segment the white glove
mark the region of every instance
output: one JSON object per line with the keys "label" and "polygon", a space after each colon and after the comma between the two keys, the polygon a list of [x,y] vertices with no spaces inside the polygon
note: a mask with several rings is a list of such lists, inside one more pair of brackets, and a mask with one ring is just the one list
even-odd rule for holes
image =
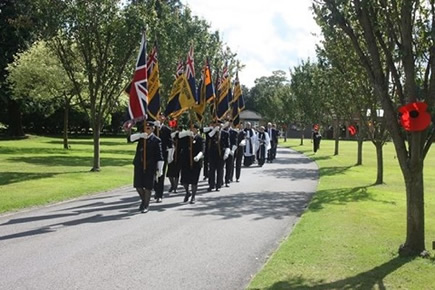
{"label": "white glove", "polygon": [[209,134],[210,137],[213,137],[219,129],[221,127],[217,126],[213,128],[213,129]]}
{"label": "white glove", "polygon": [[168,155],[168,164],[173,162],[174,158],[174,148],[169,148],[167,149]]}
{"label": "white glove", "polygon": [[231,150],[229,149],[231,148],[225,148],[224,158],[222,159],[226,160],[229,156]]}
{"label": "white glove", "polygon": [[221,128],[225,128],[228,127],[230,123],[228,121],[221,125],[223,127]]}
{"label": "white glove", "polygon": [[246,146],[246,141],[244,138],[239,144],[239,146]]}
{"label": "white glove", "polygon": [[200,152],[194,157],[194,161],[197,162],[201,159],[203,158],[203,152],[202,151]]}
{"label": "white glove", "polygon": [[238,146],[234,145],[233,144],[232,149],[230,153],[233,157],[234,156],[235,152],[237,148],[237,147]]}
{"label": "white glove", "polygon": [[161,125],[160,121],[154,121],[154,124],[156,127],[160,127]]}
{"label": "white glove", "polygon": [[148,133],[134,133],[136,134],[132,134],[130,137],[131,142],[133,142],[140,139],[141,138],[146,139],[148,135],[146,134]]}
{"label": "white glove", "polygon": [[203,130],[204,133],[207,133],[212,130],[212,127],[204,127]]}
{"label": "white glove", "polygon": [[158,161],[157,166],[157,178],[161,177],[163,175],[163,171],[164,161]]}
{"label": "white glove", "polygon": [[177,132],[172,132],[171,134],[171,138],[175,138],[175,136],[176,136],[178,132],[176,131]]}

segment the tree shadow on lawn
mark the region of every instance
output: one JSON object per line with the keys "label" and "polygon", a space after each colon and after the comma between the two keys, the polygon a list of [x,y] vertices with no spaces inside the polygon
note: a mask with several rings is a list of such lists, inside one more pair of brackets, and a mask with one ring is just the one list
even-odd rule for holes
{"label": "tree shadow on lawn", "polygon": [[335,189],[321,190],[317,191],[309,205],[309,210],[316,211],[323,209],[323,205],[326,204],[343,205],[350,202],[367,201],[371,201],[384,203],[389,204],[396,204],[392,201],[381,200],[375,199],[372,193],[370,193],[367,189],[373,185],[363,186],[351,188],[341,188]]}
{"label": "tree shadow on lawn", "polygon": [[[81,166],[79,167],[88,166],[92,166],[93,158],[92,156],[87,157],[71,156],[51,156],[37,157],[31,156],[33,157],[14,157],[6,159],[12,162],[21,162],[31,164],[43,165],[50,166]],[[131,164],[133,159],[133,155],[132,158],[117,158],[101,157],[101,166],[123,166]]]}
{"label": "tree shadow on lawn", "polygon": [[13,183],[17,183],[25,181],[34,180],[39,179],[48,178],[64,173],[38,173],[16,172],[1,172],[0,181],[0,186],[3,185],[8,185]]}
{"label": "tree shadow on lawn", "polygon": [[[286,281],[280,281],[275,283],[270,287],[261,289],[275,290],[276,289],[349,289],[386,289],[383,280],[389,275],[407,263],[412,261],[414,258],[408,258],[396,257],[391,260],[381,265],[374,267],[374,268],[351,277],[331,282],[326,282],[323,280],[306,279],[301,276],[291,277]],[[258,289],[260,288],[247,288],[251,290]]]}
{"label": "tree shadow on lawn", "polygon": [[[100,146],[122,146],[128,144],[127,139],[125,138],[119,138],[119,141],[110,141],[102,139],[100,139]],[[68,141],[69,145],[84,145],[93,146],[94,144],[92,139],[69,139]],[[51,140],[49,141],[44,143],[52,144],[56,144],[63,145],[63,140]]]}

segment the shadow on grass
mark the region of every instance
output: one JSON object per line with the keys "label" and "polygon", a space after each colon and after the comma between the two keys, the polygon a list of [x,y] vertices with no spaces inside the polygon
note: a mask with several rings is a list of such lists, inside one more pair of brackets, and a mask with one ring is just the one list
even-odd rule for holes
{"label": "shadow on grass", "polygon": [[[43,155],[52,154],[67,154],[72,151],[71,150],[51,148],[22,148],[4,147],[0,147],[0,154],[15,154],[19,155],[28,154],[45,154]],[[84,150],[79,150],[82,151]]]}
{"label": "shadow on grass", "polygon": [[49,178],[62,173],[35,173],[15,172],[3,172],[1,173],[0,182],[0,186],[2,185],[6,185],[19,182],[33,180],[47,178]]}
{"label": "shadow on grass", "polygon": [[372,193],[370,193],[367,189],[373,185],[363,186],[351,188],[341,188],[337,189],[321,190],[317,191],[309,206],[309,210],[315,211],[323,209],[323,205],[326,204],[342,205],[350,202],[367,201],[371,201],[384,203],[391,204],[395,204],[395,202],[375,199]]}
{"label": "shadow on grass", "polygon": [[[126,145],[127,143],[127,139],[125,138],[120,138],[118,142],[118,140],[114,141],[109,141],[102,139],[100,139],[100,146],[119,146]],[[82,145],[93,146],[93,140],[91,139],[68,139],[68,144],[72,146],[75,145]],[[52,140],[45,143],[52,144],[58,144],[63,146],[63,140]]]}
{"label": "shadow on grass", "polygon": [[251,290],[258,289],[278,290],[276,289],[362,289],[387,289],[383,282],[384,278],[407,263],[412,261],[412,258],[406,258],[396,257],[389,261],[370,270],[363,272],[351,277],[331,282],[327,282],[320,280],[305,279],[300,276],[290,278],[286,281],[277,282],[270,287],[266,288],[247,288]]}
{"label": "shadow on grass", "polygon": [[[31,164],[43,165],[50,166],[91,166],[93,161],[93,156],[86,157],[72,156],[46,156],[44,157],[14,157],[6,159],[12,162],[21,162]],[[133,159],[133,155],[131,158],[117,158],[101,157],[101,166],[123,166],[131,164]]]}
{"label": "shadow on grass", "polygon": [[319,172],[320,176],[330,176],[338,174],[341,174],[353,167],[354,166],[346,166],[338,167],[335,166],[331,167],[323,167],[319,169]]}

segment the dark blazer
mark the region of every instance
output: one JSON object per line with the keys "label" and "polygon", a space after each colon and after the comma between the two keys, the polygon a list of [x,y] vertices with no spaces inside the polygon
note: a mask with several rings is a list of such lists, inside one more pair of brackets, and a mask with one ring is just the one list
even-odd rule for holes
{"label": "dark blazer", "polygon": [[[146,140],[146,172],[155,173],[157,170],[157,161],[163,161],[162,146],[162,140],[153,134]],[[142,137],[138,142],[135,156],[133,160],[134,166],[143,166],[144,158],[144,140]]]}

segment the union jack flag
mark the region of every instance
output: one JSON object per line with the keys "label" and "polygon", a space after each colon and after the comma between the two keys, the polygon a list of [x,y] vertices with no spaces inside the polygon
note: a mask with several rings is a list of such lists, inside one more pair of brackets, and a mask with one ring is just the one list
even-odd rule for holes
{"label": "union jack flag", "polygon": [[134,120],[138,120],[146,118],[147,100],[148,92],[147,77],[146,46],[146,42],[145,33],[143,33],[141,43],[140,49],[136,64],[136,69],[131,83],[127,88],[127,92],[129,96],[129,103],[128,107],[130,118]]}

